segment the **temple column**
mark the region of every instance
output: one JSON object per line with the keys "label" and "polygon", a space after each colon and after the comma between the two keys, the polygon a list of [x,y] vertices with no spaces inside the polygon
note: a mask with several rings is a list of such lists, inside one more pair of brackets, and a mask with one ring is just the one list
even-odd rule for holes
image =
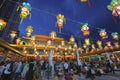
{"label": "temple column", "polygon": [[54,70],[53,57],[53,50],[50,50],[49,53],[49,59],[48,57],[49,63],[49,67],[51,70],[51,74],[53,78],[54,74]]}

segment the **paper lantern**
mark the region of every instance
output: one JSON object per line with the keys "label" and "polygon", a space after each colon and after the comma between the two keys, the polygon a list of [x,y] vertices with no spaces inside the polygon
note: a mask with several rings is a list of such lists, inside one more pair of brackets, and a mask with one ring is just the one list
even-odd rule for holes
{"label": "paper lantern", "polygon": [[106,42],[106,46],[111,47],[111,42],[109,41],[110,42]]}
{"label": "paper lantern", "polygon": [[106,29],[101,29],[99,33],[100,37],[103,39],[107,39],[108,38],[107,33],[105,30]]}
{"label": "paper lantern", "polygon": [[6,22],[4,20],[0,19],[0,30],[1,30],[6,26]]}
{"label": "paper lantern", "polygon": [[92,45],[90,44],[90,40],[91,39],[87,38],[84,40],[86,45],[88,46]]}
{"label": "paper lantern", "polygon": [[84,23],[81,28],[81,30],[84,36],[88,36],[90,33],[89,26],[88,28],[88,23]]}
{"label": "paper lantern", "polygon": [[79,0],[82,2],[87,2],[87,0]]}
{"label": "paper lantern", "polygon": [[96,49],[94,44],[91,45],[92,49]]}
{"label": "paper lantern", "polygon": [[99,41],[96,42],[98,46],[98,48],[102,48],[102,41],[97,40]]}
{"label": "paper lantern", "polygon": [[111,34],[113,39],[116,40],[120,39],[119,38],[118,33],[116,32],[114,32]]}
{"label": "paper lantern", "polygon": [[120,17],[120,0],[111,0],[110,4],[107,6],[108,10],[112,11],[112,15]]}
{"label": "paper lantern", "polygon": [[16,42],[17,45],[20,44],[21,40],[22,39],[18,38],[17,37]]}
{"label": "paper lantern", "polygon": [[47,46],[51,46],[52,41],[50,40],[47,41]]}
{"label": "paper lantern", "polygon": [[26,36],[29,37],[30,37],[33,31],[33,27],[32,26],[28,26],[26,29]]}
{"label": "paper lantern", "polygon": [[64,46],[65,46],[65,41],[61,41],[61,45]]}
{"label": "paper lantern", "polygon": [[57,36],[55,31],[51,31],[53,32],[49,32],[51,33],[49,34],[52,39],[56,38]]}
{"label": "paper lantern", "polygon": [[60,14],[59,13],[56,17],[57,21],[57,25],[59,29],[60,34],[61,32],[62,27],[63,29],[63,25],[65,21],[65,19],[64,15]]}
{"label": "paper lantern", "polygon": [[74,43],[75,41],[75,40],[74,36],[71,36],[69,41]]}
{"label": "paper lantern", "polygon": [[10,36],[13,40],[17,35],[17,32],[13,30],[12,30],[10,34]]}
{"label": "paper lantern", "polygon": [[112,15],[120,17],[120,4],[115,6],[114,7],[112,11]]}
{"label": "paper lantern", "polygon": [[24,3],[23,1],[22,6],[20,6],[21,10],[20,16],[21,18],[21,23],[23,19],[25,19],[29,14],[30,16],[31,6],[29,3],[25,2]]}

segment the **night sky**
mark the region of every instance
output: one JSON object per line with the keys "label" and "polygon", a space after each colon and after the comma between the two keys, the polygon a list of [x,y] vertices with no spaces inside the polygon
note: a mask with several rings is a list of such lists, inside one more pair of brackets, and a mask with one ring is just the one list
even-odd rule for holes
{"label": "night sky", "polygon": [[[24,36],[25,35],[25,31],[26,27],[30,25],[32,26],[34,30],[33,35],[35,34],[48,35],[52,31],[56,31],[59,38],[60,37],[64,37],[67,41],[70,36],[70,35],[74,35],[77,39],[84,39],[84,37],[81,32],[80,27],[81,27],[81,23],[88,23],[90,28],[90,36],[89,34],[90,39],[95,40],[100,39],[99,35],[98,33],[99,29],[106,29],[109,35],[109,39],[107,40],[112,40],[111,33],[112,32],[118,32],[120,35],[120,31],[119,26],[120,28],[119,18],[117,17],[115,17],[118,23],[116,25],[112,18],[112,12],[107,9],[107,5],[109,4],[111,0],[90,0],[91,5],[92,6],[88,7],[87,3],[81,3],[80,0],[29,0],[28,2],[30,3],[32,7],[32,12],[31,10],[32,16],[30,20],[28,16],[27,18],[23,20],[22,24],[20,24],[19,28],[20,32],[20,36]],[[64,15],[66,19],[66,23],[62,29],[62,31],[63,32],[59,33],[58,28],[55,24],[56,22],[56,15],[60,13]]]}

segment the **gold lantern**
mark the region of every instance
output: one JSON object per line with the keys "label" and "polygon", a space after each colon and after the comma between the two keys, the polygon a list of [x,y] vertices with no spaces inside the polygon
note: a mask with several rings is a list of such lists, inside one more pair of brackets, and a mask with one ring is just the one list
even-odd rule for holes
{"label": "gold lantern", "polygon": [[71,36],[69,41],[73,43],[75,42],[75,38],[72,36]]}
{"label": "gold lantern", "polygon": [[51,33],[49,34],[52,39],[56,38],[57,36],[55,31],[51,31],[53,32],[49,32]]}
{"label": "gold lantern", "polygon": [[33,27],[32,26],[28,26],[26,29],[26,36],[29,37],[30,37],[33,31]]}
{"label": "gold lantern", "polygon": [[47,46],[51,46],[52,41],[50,40],[47,41]]}
{"label": "gold lantern", "polygon": [[87,0],[79,0],[82,2],[87,2]]}
{"label": "gold lantern", "polygon": [[23,20],[24,19],[29,15],[30,15],[31,7],[32,6],[28,3],[24,2],[23,2],[21,7],[20,5],[21,12],[20,13],[21,23]]}
{"label": "gold lantern", "polygon": [[65,41],[61,41],[61,46],[65,46]]}
{"label": "gold lantern", "polygon": [[98,46],[98,48],[102,48],[102,41],[99,40],[96,42]]}
{"label": "gold lantern", "polygon": [[86,45],[88,46],[92,45],[90,44],[90,40],[91,39],[87,38],[84,40]]}
{"label": "gold lantern", "polygon": [[111,34],[113,39],[116,40],[120,39],[119,38],[118,33],[116,32],[114,32]]}
{"label": "gold lantern", "polygon": [[102,39],[107,39],[108,38],[107,33],[105,30],[106,29],[101,29],[99,34]]}
{"label": "gold lantern", "polygon": [[4,20],[0,19],[0,30],[1,30],[6,26],[6,22]]}
{"label": "gold lantern", "polygon": [[64,15],[60,14],[59,14],[56,16],[57,22],[56,22],[59,29],[60,34],[61,32],[62,27],[63,29],[63,25],[65,21],[65,19]]}

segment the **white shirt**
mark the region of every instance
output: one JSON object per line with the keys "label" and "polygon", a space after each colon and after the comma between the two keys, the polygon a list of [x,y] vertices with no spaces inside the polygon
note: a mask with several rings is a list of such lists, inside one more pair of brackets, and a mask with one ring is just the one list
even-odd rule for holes
{"label": "white shirt", "polygon": [[7,70],[10,68],[10,63],[8,63],[5,68],[4,74],[10,74],[11,72]]}
{"label": "white shirt", "polygon": [[65,62],[64,64],[64,68],[67,69],[68,69],[68,63]]}

